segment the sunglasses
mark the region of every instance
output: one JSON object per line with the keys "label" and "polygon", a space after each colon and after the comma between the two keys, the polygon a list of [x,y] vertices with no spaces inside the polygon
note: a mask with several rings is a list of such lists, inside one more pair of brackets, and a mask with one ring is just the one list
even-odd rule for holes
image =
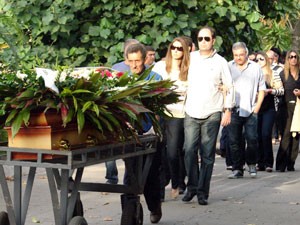
{"label": "sunglasses", "polygon": [[203,39],[207,42],[210,42],[211,40],[211,38],[207,36],[203,37],[201,37],[201,36],[197,38],[200,43],[201,41],[202,43]]}
{"label": "sunglasses", "polygon": [[290,54],[289,59],[293,59],[293,58],[297,59],[297,55],[291,55]]}
{"label": "sunglasses", "polygon": [[263,58],[257,58],[256,57],[255,62],[261,61],[265,61],[265,59]]}
{"label": "sunglasses", "polygon": [[172,51],[173,50],[177,49],[177,51],[183,51],[183,47],[179,47],[171,45],[173,46],[170,47]]}

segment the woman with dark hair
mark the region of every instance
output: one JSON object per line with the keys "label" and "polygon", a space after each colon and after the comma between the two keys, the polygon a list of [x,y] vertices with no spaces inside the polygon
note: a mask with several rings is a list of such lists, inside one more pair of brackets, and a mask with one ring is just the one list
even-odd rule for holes
{"label": "woman with dark hair", "polygon": [[265,96],[260,109],[258,113],[258,143],[259,145],[257,170],[262,171],[272,172],[273,168],[274,160],[272,142],[272,130],[275,120],[276,114],[274,96],[281,96],[284,94],[284,90],[282,82],[279,75],[276,71],[272,70],[269,58],[265,52],[259,51],[256,56],[256,61],[262,69],[264,75],[265,83],[267,88],[265,91]]}
{"label": "woman with dark hair", "polygon": [[277,154],[276,161],[276,170],[283,172],[287,169],[289,171],[295,171],[294,165],[298,155],[299,145],[299,133],[294,138],[290,130],[292,121],[295,107],[298,98],[300,98],[300,64],[298,51],[292,50],[287,52],[284,66],[284,70],[280,74],[283,84],[285,92],[284,97],[284,104],[285,116],[283,117],[284,121],[284,131]]}
{"label": "woman with dark hair", "polygon": [[172,188],[171,193],[171,198],[176,199],[179,194],[183,194],[186,186],[184,182],[185,175],[183,146],[184,138],[184,103],[186,95],[187,83],[187,78],[189,63],[189,47],[185,39],[181,37],[177,37],[169,44],[165,60],[157,62],[152,70],[160,74],[165,79],[169,79],[174,81],[176,86],[176,90],[180,96],[180,102],[167,106],[170,117],[165,119],[167,146],[167,160],[169,165],[171,178],[171,184]]}

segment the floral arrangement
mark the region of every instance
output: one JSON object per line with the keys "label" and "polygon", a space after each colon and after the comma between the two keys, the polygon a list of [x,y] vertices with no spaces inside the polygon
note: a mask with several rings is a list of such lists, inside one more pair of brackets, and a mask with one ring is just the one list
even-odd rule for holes
{"label": "floral arrangement", "polygon": [[12,136],[14,137],[22,126],[29,126],[30,116],[32,112],[40,111],[55,110],[61,115],[63,127],[72,121],[77,121],[79,134],[87,124],[91,125],[102,133],[106,135],[117,137],[120,141],[136,135],[137,130],[142,129],[142,121],[146,118],[145,113],[147,113],[147,119],[151,120],[154,129],[157,134],[161,135],[161,132],[157,115],[165,117],[166,105],[174,103],[178,101],[178,95],[172,89],[174,85],[172,81],[166,80],[159,81],[153,80],[145,80],[151,69],[146,70],[142,75],[138,75],[118,72],[106,67],[89,67],[85,68],[64,69],[60,71],[40,68],[36,68],[35,71],[9,72],[2,72],[0,79],[0,116],[2,126],[11,126],[12,130]]}

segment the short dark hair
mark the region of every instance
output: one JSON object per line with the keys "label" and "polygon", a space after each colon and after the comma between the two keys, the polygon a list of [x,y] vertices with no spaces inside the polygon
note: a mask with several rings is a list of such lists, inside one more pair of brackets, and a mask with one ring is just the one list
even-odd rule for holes
{"label": "short dark hair", "polygon": [[147,45],[146,47],[145,45],[145,48],[147,52],[150,51],[155,51],[155,49],[151,46]]}
{"label": "short dark hair", "polygon": [[135,43],[137,44],[132,44],[128,46],[125,53],[126,57],[127,58],[128,58],[128,54],[134,53],[141,52],[143,59],[144,61],[146,57],[146,52],[147,52],[145,47],[144,45],[140,43]]}
{"label": "short dark hair", "polygon": [[199,35],[199,32],[204,29],[206,29],[210,30],[212,37],[214,40],[216,37],[216,30],[214,28],[207,25],[206,25],[202,27],[201,27],[198,32],[197,35]]}
{"label": "short dark hair", "polygon": [[269,50],[271,50],[277,54],[279,58],[280,55],[281,57],[281,52],[279,48],[273,47]]}

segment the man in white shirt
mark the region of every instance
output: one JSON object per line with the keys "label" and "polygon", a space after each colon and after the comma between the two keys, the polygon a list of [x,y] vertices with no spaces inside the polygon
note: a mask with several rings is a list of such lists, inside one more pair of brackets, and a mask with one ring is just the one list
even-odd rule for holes
{"label": "man in white shirt", "polygon": [[[207,205],[208,203],[210,184],[215,158],[216,143],[220,125],[226,126],[230,123],[231,115],[231,109],[233,106],[233,89],[232,80],[227,61],[214,50],[213,46],[216,40],[215,30],[211,27],[205,26],[198,33],[198,38],[199,51],[195,51],[191,53],[189,70],[188,75],[188,82],[187,97],[185,107],[186,114],[184,123],[185,131],[185,142],[184,146],[185,152],[185,164],[188,178],[187,187],[187,191],[182,201],[187,202],[191,201],[196,194],[200,205]],[[201,167],[199,172],[198,159],[198,150],[201,158]],[[224,87],[225,93],[221,91],[220,87]],[[223,109],[225,111],[222,118]]]}

